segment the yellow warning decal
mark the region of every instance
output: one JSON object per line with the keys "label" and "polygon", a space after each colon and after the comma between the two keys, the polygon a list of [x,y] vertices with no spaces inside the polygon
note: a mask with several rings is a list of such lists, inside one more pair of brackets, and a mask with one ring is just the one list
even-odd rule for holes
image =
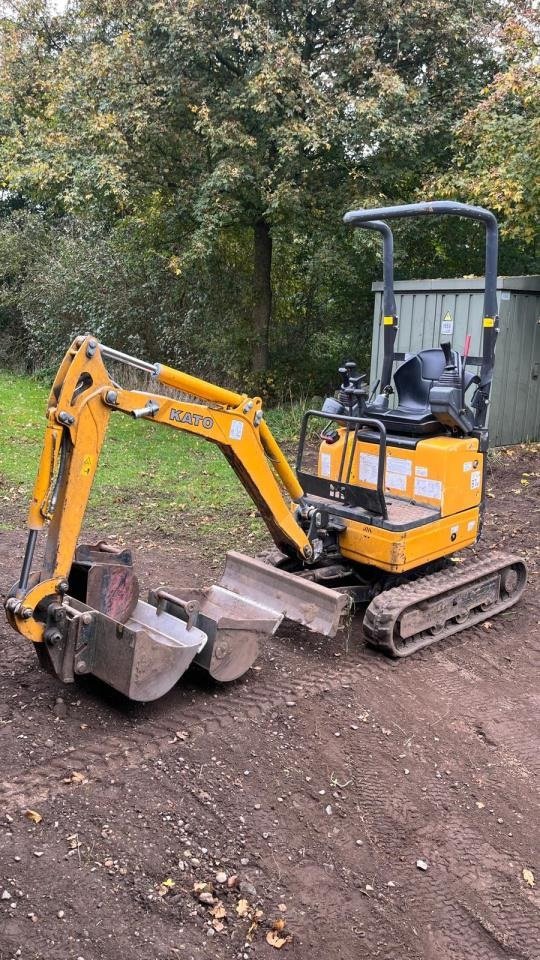
{"label": "yellow warning decal", "polygon": [[483,319],[483,326],[486,327],[494,327],[495,323],[495,322],[494,318],[491,318],[487,317]]}
{"label": "yellow warning decal", "polygon": [[82,463],[81,472],[81,476],[89,476],[91,472],[93,463],[93,457],[90,455],[86,455],[83,459]]}
{"label": "yellow warning decal", "polygon": [[393,325],[394,323],[394,317],[392,316],[384,316],[383,319],[383,324],[386,325]]}

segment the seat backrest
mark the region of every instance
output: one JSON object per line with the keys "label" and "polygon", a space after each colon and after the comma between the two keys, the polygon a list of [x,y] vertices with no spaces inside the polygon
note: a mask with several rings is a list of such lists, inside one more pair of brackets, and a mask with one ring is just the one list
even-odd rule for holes
{"label": "seat backrest", "polygon": [[[424,411],[428,409],[429,392],[434,378],[425,376],[421,353],[412,356],[405,360],[397,369],[394,374],[394,382],[397,393],[399,407],[412,412]],[[434,367],[434,358],[429,368]],[[431,353],[435,351],[424,351]]]}
{"label": "seat backrest", "polygon": [[[394,376],[394,382],[398,398],[398,407],[412,411],[429,411],[429,395],[433,383],[439,379],[445,368],[445,360],[443,351],[439,348],[430,348],[422,351],[407,358],[396,370]],[[452,351],[454,362],[461,373],[461,357],[457,351]],[[467,371],[465,375],[465,390],[469,386],[474,375]]]}

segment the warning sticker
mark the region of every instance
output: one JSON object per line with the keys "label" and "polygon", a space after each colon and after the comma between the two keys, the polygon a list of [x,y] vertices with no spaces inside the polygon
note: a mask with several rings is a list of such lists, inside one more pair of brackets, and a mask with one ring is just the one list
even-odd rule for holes
{"label": "warning sticker", "polygon": [[414,484],[414,495],[441,501],[442,497],[442,485],[440,481],[427,479],[416,477]]}
{"label": "warning sticker", "polygon": [[359,460],[359,477],[362,482],[377,484],[379,457],[371,454],[360,453]]}
{"label": "warning sticker", "polygon": [[321,453],[320,458],[320,472],[323,477],[331,477],[331,455],[327,453]]}
{"label": "warning sticker", "polygon": [[471,489],[479,489],[481,485],[481,471],[472,471],[471,474],[471,484],[470,482]]}
{"label": "warning sticker", "polygon": [[464,472],[468,472],[472,471],[473,466],[473,462],[472,461],[468,461],[463,464],[463,470]]}
{"label": "warning sticker", "polygon": [[474,520],[472,520],[468,522],[467,527],[468,532],[470,532],[474,530],[476,526],[476,521]]}
{"label": "warning sticker", "polygon": [[390,489],[397,489],[402,491],[406,490],[407,479],[405,475],[397,473],[393,473],[388,471],[387,470],[385,482],[385,486]]}
{"label": "warning sticker", "polygon": [[93,463],[93,457],[90,455],[86,455],[83,459],[82,463],[81,472],[81,476],[89,476],[91,472]]}
{"label": "warning sticker", "polygon": [[454,322],[451,314],[447,311],[441,323],[441,336],[452,336],[454,326]]}
{"label": "warning sticker", "polygon": [[244,425],[242,421],[233,419],[230,426],[229,435],[229,439],[239,440],[242,438]]}
{"label": "warning sticker", "polygon": [[415,468],[415,472],[416,476],[423,477],[427,477],[428,475],[428,470],[426,467],[418,466]]}
{"label": "warning sticker", "polygon": [[400,458],[389,455],[387,458],[387,470],[394,474],[400,474],[404,476],[410,476],[412,473],[412,460],[408,459]]}

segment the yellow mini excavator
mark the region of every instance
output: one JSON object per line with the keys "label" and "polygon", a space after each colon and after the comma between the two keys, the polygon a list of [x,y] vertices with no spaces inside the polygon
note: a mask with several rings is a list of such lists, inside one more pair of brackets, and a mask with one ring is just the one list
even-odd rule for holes
{"label": "yellow mini excavator", "polygon": [[[263,418],[261,400],[224,389],[164,365],[145,362],[105,346],[90,335],[77,337],[63,360],[50,393],[44,445],[28,517],[28,539],[20,576],[5,605],[10,624],[34,644],[41,664],[64,682],[72,682],[77,674],[93,674],[136,701],[159,698],[174,685],[193,660],[220,682],[243,675],[256,658],[260,642],[288,618],[324,635],[335,636],[352,604],[367,604],[362,628],[368,642],[393,656],[403,657],[494,615],[518,601],[527,580],[523,560],[493,552],[459,564],[449,562],[452,554],[475,543],[480,536],[485,495],[486,423],[497,336],[497,223],[490,211],[458,203],[437,201],[346,213],[346,224],[379,232],[383,238],[384,354],[379,383],[370,396],[354,362],[342,366],[340,391],[304,416],[295,471],[291,468]],[[106,543],[77,544],[109,417],[119,412],[198,435],[218,445],[259,510],[279,551],[273,564],[229,551],[221,581],[205,590],[175,585],[175,593],[158,588],[141,601],[130,550],[116,550]],[[393,352],[398,322],[393,291],[393,237],[386,220],[436,214],[458,215],[483,222],[487,233],[482,356],[469,356],[469,337],[461,354],[448,342],[407,357]],[[123,389],[108,374],[107,359],[148,372],[155,381],[194,399],[178,400],[156,393]],[[47,528],[41,567],[33,569],[38,533]]]}

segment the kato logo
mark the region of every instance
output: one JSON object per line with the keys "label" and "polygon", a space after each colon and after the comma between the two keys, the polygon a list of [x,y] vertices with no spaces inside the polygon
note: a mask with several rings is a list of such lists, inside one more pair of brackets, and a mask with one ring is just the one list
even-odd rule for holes
{"label": "kato logo", "polygon": [[214,421],[212,417],[197,414],[177,408],[172,408],[170,412],[169,419],[175,422],[197,427],[201,425],[204,429],[209,430],[214,426]]}

